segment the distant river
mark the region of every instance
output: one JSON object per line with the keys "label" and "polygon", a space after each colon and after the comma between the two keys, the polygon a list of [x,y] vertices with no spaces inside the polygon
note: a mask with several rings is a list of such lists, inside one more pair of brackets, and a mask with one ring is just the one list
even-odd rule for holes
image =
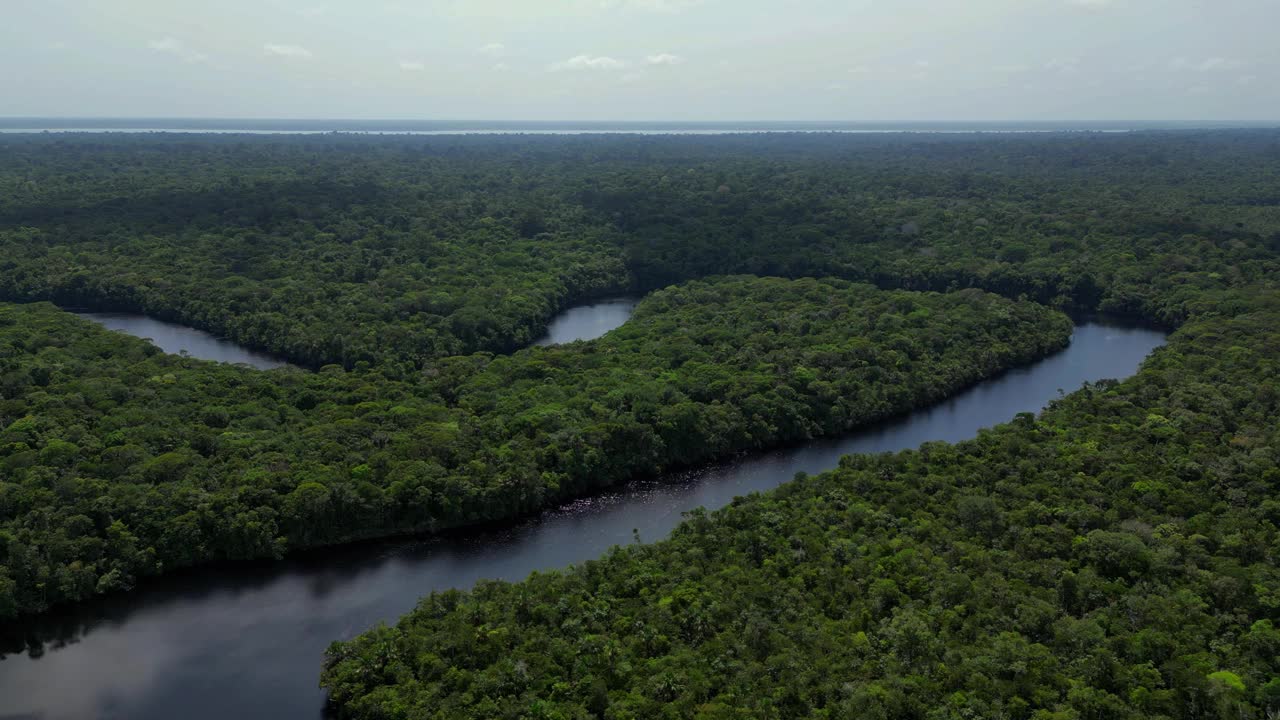
{"label": "distant river", "polygon": [[[167,353],[188,355],[199,359],[248,365],[264,370],[287,366],[289,363],[265,353],[258,352],[200,330],[134,313],[75,313],[80,317],[93,321],[109,329],[146,339]],[[546,334],[536,341],[534,345],[550,345],[597,338],[625,323],[629,318],[638,302],[637,298],[613,298],[568,308],[551,320]]]}
{"label": "distant river", "polygon": [[360,134],[447,135],[480,134],[587,134],[706,135],[777,132],[894,133],[1024,133],[1063,132],[1120,132],[1136,130],[1274,127],[1274,123],[1250,122],[1125,122],[1103,121],[977,122],[877,122],[769,121],[657,122],[635,121],[471,121],[307,119],[111,118],[76,118],[0,117],[0,134],[59,133],[130,133],[313,134],[334,132]]}
{"label": "distant river", "polygon": [[266,354],[254,351],[206,332],[178,324],[158,320],[143,315],[128,313],[75,313],[80,317],[96,322],[111,330],[119,331],[148,340],[167,353],[186,354],[199,359],[250,365],[263,370],[287,366],[287,362]]}
{"label": "distant river", "polygon": [[1084,381],[1128,377],[1166,337],[1157,331],[1090,321],[1078,324],[1070,347],[1044,360],[981,383],[941,403],[860,432],[627,485],[616,491],[582,499],[508,526],[423,539],[382,542],[325,550],[277,563],[198,569],[144,583],[136,592],[79,606],[73,613],[28,624],[14,637],[0,638],[0,651],[15,653],[0,662],[0,717],[224,720],[283,719],[319,720],[325,699],[317,683],[323,652],[331,640],[349,638],[379,622],[391,623],[414,606],[419,597],[437,589],[468,588],[481,579],[519,580],[536,570],[561,568],[599,556],[611,546],[632,542],[633,528],[645,542],[664,538],[690,508],[721,508],[736,496],[777,487],[801,471],[813,473],[834,467],[843,454],[895,451],[936,440],[960,441],[1022,412],[1039,411],[1062,391],[1076,390]]}
{"label": "distant river", "polygon": [[636,298],[614,298],[600,301],[570,308],[562,312],[549,323],[547,334],[535,342],[534,345],[546,345],[561,344],[581,340],[595,339],[620,326],[630,318],[638,302]]}

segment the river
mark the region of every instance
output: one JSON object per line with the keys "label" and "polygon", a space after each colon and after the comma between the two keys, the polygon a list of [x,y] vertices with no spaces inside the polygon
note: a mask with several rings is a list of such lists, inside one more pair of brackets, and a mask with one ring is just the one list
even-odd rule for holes
{"label": "river", "polygon": [[532,344],[543,346],[597,338],[618,327],[628,320],[638,302],[637,298],[612,298],[569,308],[558,315],[549,323],[547,333]]}
{"label": "river", "polygon": [[206,332],[178,324],[162,321],[143,315],[131,313],[75,313],[80,317],[93,321],[109,329],[147,339],[167,353],[184,354],[201,359],[223,362],[245,364],[264,370],[288,366],[287,362],[264,353],[254,351]]}
{"label": "river", "polygon": [[[114,331],[119,331],[148,340],[167,353],[184,354],[199,359],[248,365],[263,370],[285,367],[290,364],[268,354],[249,349],[201,330],[135,313],[109,313],[77,312],[78,317],[90,320]],[[622,324],[629,318],[638,302],[637,298],[624,297],[600,300],[566,309],[551,320],[545,335],[537,340],[533,345],[550,345],[597,338]]]}
{"label": "river", "polygon": [[979,384],[939,404],[859,432],[630,485],[622,489],[584,499],[507,526],[430,538],[366,544],[318,552],[281,562],[194,570],[147,582],[135,592],[86,604],[63,616],[43,619],[22,629],[26,637],[3,639],[3,650],[12,654],[0,662],[0,717],[170,719],[321,718],[325,696],[316,684],[324,649],[331,640],[349,638],[379,622],[393,622],[431,590],[469,587],[482,578],[520,580],[532,571],[560,568],[601,555],[609,546],[632,542],[634,530],[646,542],[665,537],[688,509],[722,507],[735,496],[776,487],[801,471],[813,473],[832,468],[842,454],[900,450],[933,440],[959,441],[1021,412],[1038,410],[1062,392],[1077,389],[1084,381],[1128,377],[1166,337],[1158,331],[1087,321],[1078,324],[1070,347],[1054,356]]}

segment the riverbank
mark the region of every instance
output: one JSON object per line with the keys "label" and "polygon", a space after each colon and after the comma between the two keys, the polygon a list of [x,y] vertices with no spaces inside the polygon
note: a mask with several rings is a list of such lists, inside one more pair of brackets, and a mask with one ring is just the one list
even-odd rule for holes
{"label": "riverbank", "polygon": [[[26,624],[27,636],[6,641],[7,653],[31,647],[40,660],[13,654],[0,663],[0,695],[24,699],[18,707],[45,710],[51,720],[97,714],[107,703],[137,720],[173,717],[314,718],[320,715],[325,695],[315,687],[315,666],[329,639],[346,638],[379,622],[390,622],[411,609],[419,596],[432,590],[465,589],[485,579],[521,580],[533,571],[552,570],[600,557],[610,546],[662,539],[694,508],[718,509],[738,496],[778,486],[801,472],[813,474],[835,467],[842,454],[896,451],[934,440],[959,441],[1023,412],[1036,412],[1060,394],[1087,381],[1127,377],[1164,338],[1163,333],[1098,324],[1077,326],[1071,345],[1057,354],[974,386],[938,404],[895,421],[846,435],[637,483],[563,505],[516,524],[437,537],[335,548],[278,563],[205,569],[147,581],[135,591]],[[97,668],[72,686],[54,680],[83,667]]]}

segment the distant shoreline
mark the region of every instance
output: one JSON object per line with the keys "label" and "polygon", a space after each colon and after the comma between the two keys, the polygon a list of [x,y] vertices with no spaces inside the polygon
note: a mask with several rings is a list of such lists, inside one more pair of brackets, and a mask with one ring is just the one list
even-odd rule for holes
{"label": "distant shoreline", "polygon": [[316,119],[312,120],[268,119],[132,118],[56,118],[24,117],[0,119],[0,133],[109,133],[321,134],[327,133],[433,135],[476,134],[666,134],[709,135],[743,133],[957,133],[1123,132],[1141,130],[1251,129],[1280,127],[1280,123],[1211,121],[1193,122],[1144,121],[1032,122],[772,122],[502,121],[437,121]]}
{"label": "distant shoreline", "polygon": [[922,130],[900,129],[868,130],[809,130],[787,129],[755,130],[722,129],[712,130],[677,129],[669,130],[642,130],[628,129],[594,130],[569,129],[553,130],[522,129],[498,130],[293,130],[172,128],[0,128],[0,134],[18,135],[23,134],[108,134],[127,135],[150,134],[233,135],[241,134],[256,135],[327,135],[432,136],[482,135],[715,135],[804,133],[809,134],[1040,134],[1069,132],[1088,133],[1124,133],[1136,130],[1129,128],[1118,128],[1091,130],[1050,129],[1040,130]]}

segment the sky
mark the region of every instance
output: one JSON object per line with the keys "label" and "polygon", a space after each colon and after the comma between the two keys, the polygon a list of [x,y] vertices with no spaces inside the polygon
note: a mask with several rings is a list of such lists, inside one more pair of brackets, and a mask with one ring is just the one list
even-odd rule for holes
{"label": "sky", "polygon": [[819,120],[823,121],[1280,120],[1280,0],[204,0],[0,0],[0,116],[419,119],[426,120]]}

